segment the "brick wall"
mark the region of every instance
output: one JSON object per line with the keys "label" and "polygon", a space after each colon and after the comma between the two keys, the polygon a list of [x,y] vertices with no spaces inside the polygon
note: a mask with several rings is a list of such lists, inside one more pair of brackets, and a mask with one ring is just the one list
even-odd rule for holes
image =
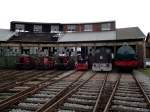
{"label": "brick wall", "polygon": [[116,25],[115,27],[115,22],[105,22],[103,23],[90,23],[76,24],[63,24],[64,33],[65,32],[67,32],[67,25],[76,25],[76,32],[84,32],[84,25],[92,24],[93,26],[93,32],[96,32],[101,31],[101,24],[107,23],[111,23],[111,30],[115,30],[116,28],[115,29]]}

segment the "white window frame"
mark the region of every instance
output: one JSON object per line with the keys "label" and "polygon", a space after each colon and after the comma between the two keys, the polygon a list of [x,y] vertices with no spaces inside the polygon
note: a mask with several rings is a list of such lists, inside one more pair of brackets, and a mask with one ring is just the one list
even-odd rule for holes
{"label": "white window frame", "polygon": [[84,27],[84,31],[93,31],[93,25],[91,24],[85,24]]}
{"label": "white window frame", "polygon": [[76,32],[76,25],[67,25],[67,32]]}
{"label": "white window frame", "polygon": [[15,30],[18,32],[24,32],[25,30],[25,25],[23,24],[15,24]]}
{"label": "white window frame", "polygon": [[54,33],[57,32],[55,33],[59,32],[59,25],[51,25],[51,33]]}
{"label": "white window frame", "polygon": [[33,31],[36,32],[37,32],[41,33],[42,31],[42,25],[34,25]]}
{"label": "white window frame", "polygon": [[101,30],[103,31],[107,31],[111,30],[111,23],[102,23],[101,26]]}

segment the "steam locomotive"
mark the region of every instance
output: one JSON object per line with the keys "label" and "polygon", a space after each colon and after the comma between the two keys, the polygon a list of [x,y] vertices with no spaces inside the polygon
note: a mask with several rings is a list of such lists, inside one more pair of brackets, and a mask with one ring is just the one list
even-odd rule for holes
{"label": "steam locomotive", "polygon": [[95,71],[111,71],[112,69],[112,54],[111,49],[104,47],[100,47],[102,48],[97,49],[95,53],[93,65],[92,63],[92,70]]}
{"label": "steam locomotive", "polygon": [[137,55],[134,49],[130,46],[127,45],[129,44],[124,43],[124,45],[120,47],[117,51],[114,63],[116,67],[120,68],[121,69],[130,69],[131,70],[138,67],[139,62],[137,56]]}

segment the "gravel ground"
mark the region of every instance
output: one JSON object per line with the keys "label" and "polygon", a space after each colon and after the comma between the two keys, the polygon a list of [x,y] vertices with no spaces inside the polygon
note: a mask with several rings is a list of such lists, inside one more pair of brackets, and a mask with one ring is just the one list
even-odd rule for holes
{"label": "gravel ground", "polygon": [[104,73],[97,73],[97,75],[92,78],[91,81],[98,81],[102,80],[103,81],[106,74]]}
{"label": "gravel ground", "polygon": [[71,73],[76,72],[73,70],[69,70],[71,71],[68,71],[60,75],[57,75],[59,76],[53,79],[59,79],[66,76],[71,75]]}
{"label": "gravel ground", "polygon": [[86,80],[95,73],[91,72],[93,71],[87,71],[81,78],[81,80]]}
{"label": "gravel ground", "polygon": [[79,72],[81,71],[77,72],[73,75],[70,77],[65,78],[64,80],[68,81],[73,80],[77,78],[83,73],[85,72]]}
{"label": "gravel ground", "polygon": [[118,73],[109,73],[107,80],[110,81],[116,81],[119,75]]}
{"label": "gravel ground", "polygon": [[131,74],[127,73],[122,73],[122,75],[120,81],[127,82],[134,82],[136,80],[133,79]]}

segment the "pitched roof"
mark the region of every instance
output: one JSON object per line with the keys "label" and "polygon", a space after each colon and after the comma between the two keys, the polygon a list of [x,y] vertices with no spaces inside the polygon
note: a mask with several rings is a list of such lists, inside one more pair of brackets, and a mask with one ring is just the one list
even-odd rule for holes
{"label": "pitched roof", "polygon": [[116,30],[116,35],[117,33],[116,37],[117,35],[117,40],[128,39],[136,39],[145,38],[145,36],[141,30],[137,27],[131,27],[127,28],[120,28]]}
{"label": "pitched roof", "polygon": [[23,35],[17,36],[16,37],[15,32],[13,32],[7,29],[0,29],[0,41],[14,41],[31,42],[50,42],[57,41],[57,38],[58,40],[58,42],[79,42],[98,41],[116,40],[137,39],[142,39],[146,37],[141,30],[137,27],[132,27],[128,28],[120,28],[115,30],[117,31],[112,31],[94,32],[82,32],[66,33],[62,36],[58,39],[59,38],[57,37],[53,38],[55,34],[45,33],[26,33],[26,31]]}
{"label": "pitched roof", "polygon": [[58,42],[71,42],[86,41],[95,41],[110,40],[116,40],[116,31],[106,31],[102,32],[79,32],[69,33],[65,33],[64,36],[60,37],[58,40]]}
{"label": "pitched roof", "polygon": [[16,33],[14,32],[13,32],[7,29],[0,29],[0,41],[6,41]]}
{"label": "pitched roof", "polygon": [[8,41],[11,42],[50,42],[57,41],[58,37],[54,37],[55,33],[33,33],[25,32],[21,32],[17,34],[19,35],[17,37],[16,35],[11,37]]}
{"label": "pitched roof", "polygon": [[68,33],[64,33],[66,34],[57,41],[61,42],[72,42],[87,41],[100,41],[115,40],[121,40],[136,39],[141,39],[145,38],[145,36],[141,30],[137,27],[129,27],[127,28],[120,28],[115,30],[117,31],[112,31],[96,32],[82,32]]}

